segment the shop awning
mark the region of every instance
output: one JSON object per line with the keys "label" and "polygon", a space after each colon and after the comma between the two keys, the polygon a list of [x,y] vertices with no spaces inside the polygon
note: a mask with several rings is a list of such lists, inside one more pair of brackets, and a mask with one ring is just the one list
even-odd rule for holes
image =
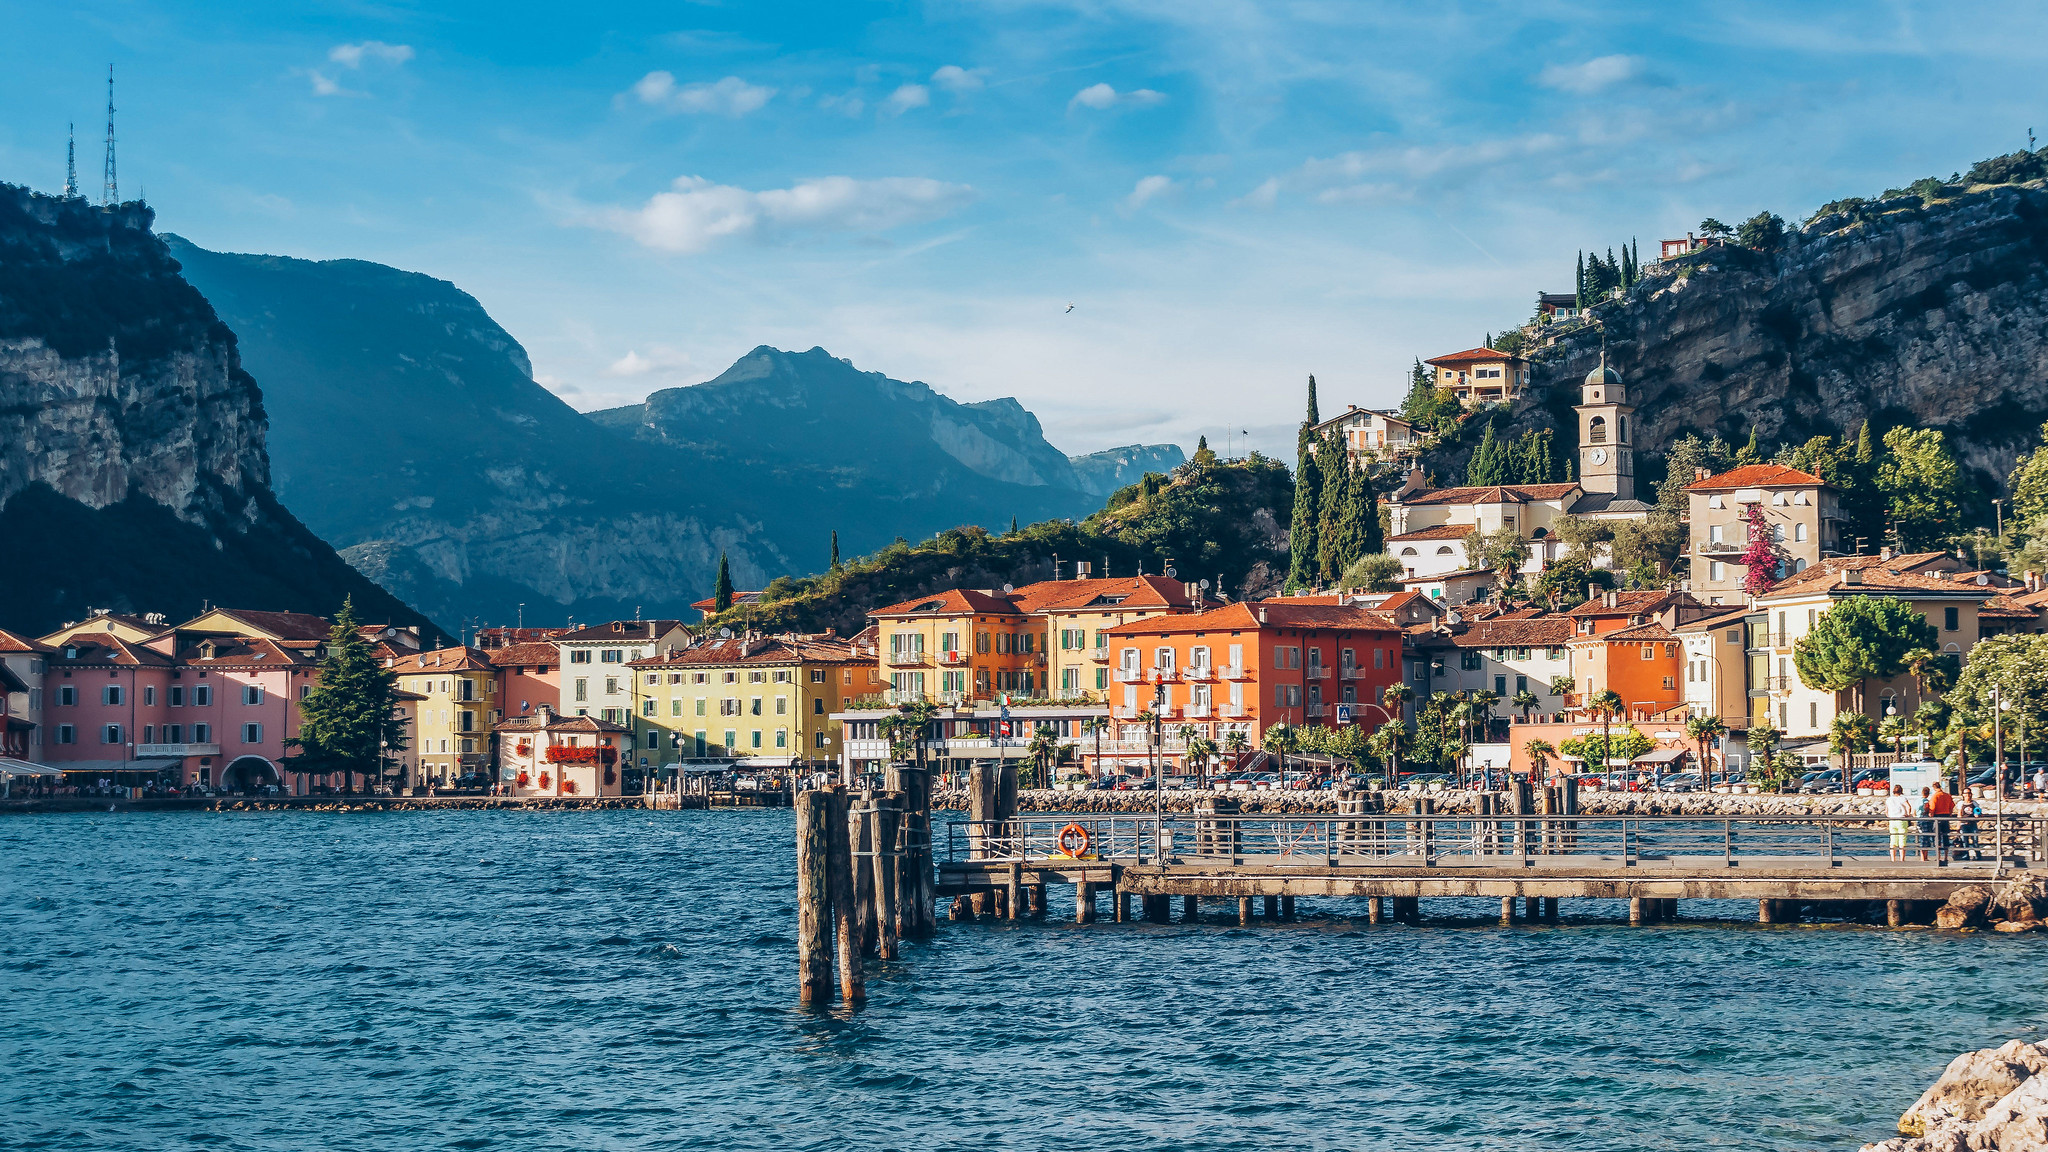
{"label": "shop awning", "polygon": [[42,777],[49,778],[60,778],[62,774],[57,769],[47,766],[10,758],[0,758],[0,781],[5,779]]}
{"label": "shop awning", "polygon": [[1666,747],[1657,749],[1637,758],[1633,763],[1642,764],[1666,764],[1675,762],[1688,756],[1691,750],[1681,747]]}
{"label": "shop awning", "polygon": [[66,776],[107,776],[119,773],[155,773],[165,769],[179,768],[182,764],[182,758],[150,758],[130,760],[97,760],[67,761],[54,766]]}

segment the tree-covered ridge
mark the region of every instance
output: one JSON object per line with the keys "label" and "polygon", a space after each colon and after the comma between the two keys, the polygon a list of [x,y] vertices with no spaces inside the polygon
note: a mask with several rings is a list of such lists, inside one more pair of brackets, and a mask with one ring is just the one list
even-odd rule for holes
{"label": "tree-covered ridge", "polygon": [[769,583],[758,602],[737,604],[714,620],[719,625],[773,632],[835,629],[847,636],[866,626],[866,613],[874,608],[954,587],[996,588],[1052,578],[1054,556],[1068,575],[1078,560],[1093,563],[1095,577],[1160,573],[1171,559],[1181,580],[1210,579],[1234,599],[1276,591],[1287,561],[1287,536],[1281,517],[1294,501],[1294,485],[1285,465],[1254,452],[1244,460],[1221,461],[1204,445],[1189,462],[1169,474],[1152,473],[1110,495],[1104,508],[1081,521],[1046,520],[999,534],[974,526],[954,527],[916,545],[900,540],[870,556],[855,558],[814,577],[780,577]]}

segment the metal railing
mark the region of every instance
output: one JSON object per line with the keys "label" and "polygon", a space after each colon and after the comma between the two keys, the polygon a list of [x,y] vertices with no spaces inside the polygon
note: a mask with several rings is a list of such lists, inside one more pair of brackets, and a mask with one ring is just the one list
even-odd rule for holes
{"label": "metal railing", "polygon": [[[1069,861],[1059,839],[1063,829],[1075,824],[1089,834],[1084,858],[1120,863],[1221,863],[1285,867],[1393,864],[1448,868],[1578,863],[1609,866],[1692,865],[1706,872],[1746,866],[1831,867],[1890,863],[1894,836],[1885,817],[1817,815],[1798,816],[1414,815],[1269,816],[1171,813],[1166,815],[1036,816],[989,822],[957,821],[948,825],[946,861]],[[1907,821],[1902,850],[1904,867],[1941,868],[1943,852],[1954,862],[2017,865],[2040,860],[2048,819],[1984,816]]]}

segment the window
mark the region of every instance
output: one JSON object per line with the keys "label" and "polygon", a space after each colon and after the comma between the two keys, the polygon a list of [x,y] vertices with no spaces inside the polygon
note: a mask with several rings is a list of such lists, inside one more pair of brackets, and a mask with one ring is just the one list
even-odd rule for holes
{"label": "window", "polygon": [[1723,542],[1724,525],[1715,524],[1709,526],[1708,533],[1708,541],[1714,543],[1719,543]]}
{"label": "window", "polygon": [[724,747],[728,749],[735,749],[739,746],[737,736],[736,730],[726,729],[723,734],[724,736]]}
{"label": "window", "polygon": [[183,732],[182,725],[172,724],[163,726],[163,741],[168,744],[175,744],[182,743]]}
{"label": "window", "polygon": [[1169,647],[1160,647],[1155,650],[1155,668],[1162,670],[1170,671],[1174,669],[1176,653],[1174,649]]}
{"label": "window", "polygon": [[56,729],[56,743],[66,745],[75,744],[75,728],[69,724],[59,724]]}
{"label": "window", "polygon": [[809,672],[809,682],[813,684],[823,684],[827,682],[827,674],[825,670],[821,669],[811,669]]}
{"label": "window", "polygon": [[1794,525],[1794,535],[1793,537],[1796,542],[1803,542],[1807,540],[1808,534],[1808,529],[1806,523],[1799,523]]}
{"label": "window", "polygon": [[775,735],[775,741],[774,746],[779,749],[787,748],[788,744],[788,729],[777,729]]}
{"label": "window", "polygon": [[815,732],[815,747],[820,748],[824,748],[828,746],[830,741],[829,737],[824,731]]}
{"label": "window", "polygon": [[1498,696],[1505,698],[1507,695],[1507,677],[1504,675],[1496,675],[1494,678],[1494,693]]}
{"label": "window", "polygon": [[118,685],[109,685],[102,688],[103,705],[120,705],[122,701],[122,687]]}
{"label": "window", "polygon": [[761,683],[765,682],[765,673],[760,670],[751,670],[748,674],[748,683]]}
{"label": "window", "polygon": [[650,698],[642,701],[642,716],[652,717],[656,715],[656,709],[657,701]]}
{"label": "window", "polygon": [[123,744],[122,727],[117,724],[110,724],[103,727],[102,744]]}
{"label": "window", "polygon": [[145,744],[151,744],[155,742],[155,730],[153,725],[143,725],[142,738],[141,742]]}
{"label": "window", "polygon": [[459,712],[459,725],[458,730],[462,732],[475,732],[475,720],[476,712],[466,709]]}
{"label": "window", "polygon": [[1063,691],[1071,692],[1079,689],[1079,669],[1068,667],[1061,669],[1061,682],[1060,686]]}
{"label": "window", "polygon": [[622,651],[617,649],[607,649],[600,652],[600,662],[611,664],[622,663]]}
{"label": "window", "polygon": [[263,701],[263,690],[261,686],[255,685],[244,685],[242,689],[242,696],[245,705],[260,705]]}
{"label": "window", "polygon": [[1724,565],[1721,561],[1709,561],[1709,579],[1717,583],[1725,580]]}
{"label": "window", "polygon": [[475,750],[475,741],[472,739],[462,739],[460,742],[460,751],[463,753],[473,753]]}
{"label": "window", "polygon": [[670,713],[671,717],[679,717],[683,715],[683,700],[680,698],[675,698],[670,701],[671,706]]}
{"label": "window", "polygon": [[762,732],[759,730],[752,730],[750,734],[750,746],[755,749],[759,749],[763,746],[762,741]]}
{"label": "window", "polygon": [[574,680],[573,691],[573,699],[580,702],[588,700],[588,678],[578,678]]}
{"label": "window", "polygon": [[569,652],[569,664],[587,664],[591,662],[591,651],[583,649],[574,649]]}
{"label": "window", "polygon": [[775,715],[787,715],[787,710],[788,698],[785,696],[777,696],[775,702]]}
{"label": "window", "polygon": [[242,725],[242,744],[261,744],[263,740],[263,725],[259,723],[247,723]]}
{"label": "window", "polygon": [[1655,659],[1656,646],[1653,644],[1645,644],[1640,648],[1641,655],[1641,659],[1647,661]]}
{"label": "window", "polygon": [[206,685],[197,685],[192,688],[192,702],[195,707],[206,707],[211,705],[211,687]]}
{"label": "window", "polygon": [[1818,715],[1818,702],[1809,702],[1809,727],[1816,728],[1819,726]]}
{"label": "window", "polygon": [[1460,664],[1461,670],[1470,671],[1482,670],[1484,666],[1484,659],[1482,653],[1477,650],[1463,650],[1460,654]]}
{"label": "window", "polygon": [[1095,687],[1099,690],[1107,688],[1108,682],[1108,668],[1097,668],[1095,671],[1095,678],[1096,682]]}
{"label": "window", "polygon": [[193,725],[193,742],[203,744],[211,742],[210,724],[201,723]]}
{"label": "window", "polygon": [[1528,691],[1528,680],[1526,676],[1519,675],[1515,677],[1515,689],[1517,694]]}
{"label": "window", "polygon": [[1675,689],[1675,678],[1671,676],[1666,676],[1662,678],[1664,690],[1671,690]]}
{"label": "window", "polygon": [[183,686],[173,685],[168,688],[167,695],[167,702],[168,706],[176,707],[183,706],[185,702],[185,690]]}
{"label": "window", "polygon": [[1944,631],[1956,631],[1959,627],[1959,609],[1955,607],[1945,607],[1944,612]]}
{"label": "window", "polygon": [[1602,416],[1594,416],[1589,420],[1587,443],[1598,444],[1607,442],[1608,432],[1605,420]]}
{"label": "window", "polygon": [[697,716],[705,716],[707,713],[707,699],[700,697],[695,700],[695,705],[694,714]]}
{"label": "window", "polygon": [[143,698],[142,702],[144,706],[154,706],[156,702],[156,689],[154,685],[143,686]]}
{"label": "window", "polygon": [[605,695],[612,695],[618,694],[619,690],[619,684],[617,679],[609,677],[605,681]]}
{"label": "window", "polygon": [[750,714],[758,716],[763,714],[763,697],[752,697],[750,701]]}
{"label": "window", "polygon": [[1374,648],[1373,652],[1375,669],[1381,669],[1384,667],[1385,649]]}
{"label": "window", "polygon": [[726,671],[722,673],[721,683],[732,684],[738,683],[738,673],[735,671]]}
{"label": "window", "polygon": [[825,703],[822,698],[814,698],[812,714],[821,716],[826,714]]}

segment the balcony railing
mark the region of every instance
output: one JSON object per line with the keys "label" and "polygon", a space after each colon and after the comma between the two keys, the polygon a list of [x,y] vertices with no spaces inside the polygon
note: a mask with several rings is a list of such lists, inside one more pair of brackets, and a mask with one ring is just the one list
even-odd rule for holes
{"label": "balcony railing", "polygon": [[1145,675],[1141,669],[1120,667],[1113,670],[1113,680],[1118,683],[1141,683],[1145,681]]}
{"label": "balcony railing", "polygon": [[215,743],[147,743],[136,745],[136,757],[141,758],[201,756],[217,756],[221,754],[220,744]]}
{"label": "balcony railing", "polygon": [[1699,541],[1694,544],[1694,549],[1695,554],[1716,556],[1727,555],[1738,555],[1745,551],[1746,545],[1740,543],[1724,541]]}
{"label": "balcony railing", "polygon": [[943,665],[962,665],[968,663],[969,655],[963,651],[949,650],[939,653],[938,662]]}
{"label": "balcony railing", "polygon": [[1327,710],[1327,706],[1323,704],[1310,704],[1305,706],[1305,714],[1310,717],[1320,717],[1325,715]]}
{"label": "balcony railing", "polygon": [[1097,663],[1107,663],[1110,657],[1110,650],[1106,647],[1098,647],[1090,651],[1088,658]]}
{"label": "balcony railing", "polygon": [[925,655],[920,649],[919,651],[891,651],[883,658],[886,664],[893,667],[907,667],[924,666],[927,662]]}
{"label": "balcony railing", "polygon": [[1224,665],[1219,670],[1219,674],[1223,680],[1244,680],[1249,679],[1245,666],[1241,665]]}
{"label": "balcony railing", "polygon": [[1759,639],[1763,641],[1764,645],[1776,649],[1789,649],[1793,647],[1794,637],[1788,632],[1779,631],[1760,634]]}
{"label": "balcony railing", "polygon": [[1182,671],[1182,678],[1187,681],[1196,682],[1212,681],[1215,677],[1215,669],[1210,666],[1204,665],[1202,666],[1190,666]]}
{"label": "balcony railing", "polygon": [[1225,704],[1220,706],[1220,715],[1225,718],[1243,718],[1247,713],[1246,705],[1236,704]]}
{"label": "balcony railing", "polygon": [[1315,680],[1330,679],[1332,674],[1331,669],[1325,666],[1311,665],[1306,670],[1307,679]]}
{"label": "balcony railing", "polygon": [[1364,678],[1364,669],[1356,664],[1340,666],[1339,678],[1345,680],[1355,680]]}
{"label": "balcony railing", "polygon": [[1130,706],[1116,706],[1112,711],[1112,715],[1117,719],[1126,720],[1134,720],[1143,709]]}
{"label": "balcony railing", "polygon": [[1179,681],[1180,677],[1178,669],[1170,667],[1155,667],[1147,670],[1147,679],[1154,683],[1167,683]]}
{"label": "balcony railing", "polygon": [[1211,709],[1209,705],[1203,704],[1189,704],[1184,711],[1184,715],[1190,719],[1207,719],[1211,714]]}

